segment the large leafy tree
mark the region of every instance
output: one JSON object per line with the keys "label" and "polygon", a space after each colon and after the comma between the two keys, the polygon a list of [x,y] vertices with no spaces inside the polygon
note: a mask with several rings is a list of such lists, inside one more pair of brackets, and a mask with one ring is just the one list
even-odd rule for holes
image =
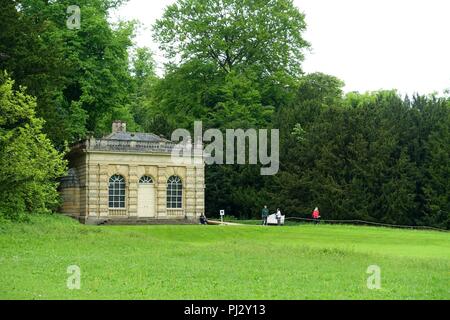
{"label": "large leafy tree", "polygon": [[158,20],[155,26],[155,39],[159,42],[169,58],[184,61],[195,59],[214,63],[224,71],[229,72],[236,68],[256,68],[261,72],[267,74],[273,74],[281,70],[297,76],[301,73],[301,63],[303,59],[303,50],[309,46],[301,35],[306,27],[304,16],[294,5],[292,0],[179,0],[175,4],[168,6],[162,19]]}
{"label": "large leafy tree", "polygon": [[81,0],[76,3],[81,9],[81,29],[69,29],[66,24],[68,17],[67,8],[74,3],[68,0],[56,1],[34,0],[0,0],[1,5],[0,18],[0,69],[8,70],[16,81],[16,86],[22,85],[27,87],[28,92],[37,98],[37,114],[46,120],[44,130],[59,147],[63,146],[65,141],[71,142],[85,136],[88,130],[99,135],[109,129],[111,119],[118,117],[128,117],[133,128],[132,118],[129,111],[130,74],[128,68],[128,49],[131,45],[131,38],[133,31],[133,23],[123,23],[113,27],[108,21],[108,11],[120,5],[124,1],[110,0]]}
{"label": "large leafy tree", "polygon": [[14,82],[5,75],[0,75],[0,195],[0,214],[12,218],[21,217],[24,213],[41,212],[56,208],[58,204],[58,195],[56,191],[56,179],[64,174],[66,165],[62,154],[55,150],[50,140],[42,132],[43,120],[36,117],[35,111],[36,105],[36,99],[24,93],[26,89],[22,88],[17,91],[13,89]]}
{"label": "large leafy tree", "polygon": [[[14,77],[17,89],[19,85],[26,86],[29,93],[37,97],[38,106],[36,110],[40,116],[47,118],[46,130],[54,141],[62,142],[64,136],[74,137],[81,135],[85,132],[84,125],[86,114],[78,105],[72,105],[64,96],[63,91],[69,84],[72,71],[72,65],[67,57],[64,41],[64,33],[66,29],[58,28],[48,15],[46,11],[46,4],[42,1],[23,1],[1,0],[0,23],[0,69],[7,70]],[[63,6],[61,6],[61,19],[64,15]]]}
{"label": "large leafy tree", "polygon": [[[301,75],[301,63],[303,59],[303,51],[310,46],[303,38],[302,34],[306,27],[304,16],[290,0],[181,0],[167,7],[163,16],[154,26],[154,36],[160,47],[171,60],[166,75],[153,89],[152,103],[148,103],[149,115],[150,119],[160,119],[165,116],[168,127],[178,126],[191,127],[194,120],[204,120],[206,126],[213,126],[217,128],[267,126],[273,111],[292,100],[298,76]],[[150,120],[154,125],[158,121]]]}

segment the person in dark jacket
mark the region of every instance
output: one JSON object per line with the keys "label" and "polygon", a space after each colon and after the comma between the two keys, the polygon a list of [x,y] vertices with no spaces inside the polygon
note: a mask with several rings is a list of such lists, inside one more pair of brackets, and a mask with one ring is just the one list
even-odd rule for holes
{"label": "person in dark jacket", "polygon": [[208,224],[208,222],[206,217],[203,213],[200,217],[200,224],[204,225]]}
{"label": "person in dark jacket", "polygon": [[267,225],[267,218],[269,214],[269,211],[266,205],[265,205],[261,212],[262,220],[262,225]]}

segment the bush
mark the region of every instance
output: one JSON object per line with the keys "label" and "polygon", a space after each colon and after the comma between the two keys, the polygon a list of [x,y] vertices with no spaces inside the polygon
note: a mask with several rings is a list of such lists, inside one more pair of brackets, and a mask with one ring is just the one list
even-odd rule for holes
{"label": "bush", "polygon": [[6,218],[14,220],[23,220],[25,215],[33,212],[40,213],[49,212],[58,206],[58,198],[56,178],[64,175],[66,168],[66,162],[63,158],[63,154],[58,152],[47,137],[42,132],[43,120],[36,117],[35,112],[36,102],[34,98],[26,94],[24,88],[13,90],[14,82],[4,73],[0,78],[0,195],[0,215]]}

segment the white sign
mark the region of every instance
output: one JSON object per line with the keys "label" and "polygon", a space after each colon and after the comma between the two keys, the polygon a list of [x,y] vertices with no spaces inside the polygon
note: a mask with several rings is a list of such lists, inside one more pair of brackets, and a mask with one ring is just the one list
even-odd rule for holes
{"label": "white sign", "polygon": [[223,216],[225,215],[225,210],[220,210],[220,215]]}

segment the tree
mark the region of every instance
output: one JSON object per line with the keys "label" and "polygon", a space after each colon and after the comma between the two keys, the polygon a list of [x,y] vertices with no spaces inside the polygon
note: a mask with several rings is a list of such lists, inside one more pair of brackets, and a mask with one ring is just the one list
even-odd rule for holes
{"label": "tree", "polygon": [[162,18],[158,20],[154,28],[156,40],[160,43],[160,47],[172,61],[178,57],[182,63],[194,59],[212,63],[227,73],[236,68],[243,69],[251,68],[259,70],[261,74],[273,74],[281,70],[292,75],[297,76],[301,74],[301,63],[303,59],[303,51],[310,45],[303,39],[302,34],[306,27],[304,16],[295,6],[291,0],[178,0],[176,3],[167,7]]}
{"label": "tree", "polygon": [[[156,132],[163,128],[168,127],[164,125],[164,119],[155,119],[155,116],[151,114],[154,104],[154,91],[159,79],[156,74],[156,64],[153,58],[153,55],[149,48],[144,47],[142,48],[137,48],[134,52],[131,59],[132,65],[132,70],[131,68],[133,82],[132,89],[130,93],[131,99],[131,103],[130,110],[134,118],[134,122],[140,126],[144,131]],[[162,127],[158,127],[161,123]]]}
{"label": "tree", "polygon": [[26,213],[43,212],[56,208],[58,204],[58,194],[56,190],[57,184],[56,179],[65,173],[66,163],[63,159],[63,155],[55,150],[51,142],[42,131],[44,121],[35,116],[36,100],[25,93],[25,89],[21,88],[17,91],[13,90],[14,83],[5,73],[0,79],[0,194],[0,214],[9,218],[17,218]]}
{"label": "tree", "polygon": [[420,130],[422,135],[421,148],[422,154],[417,158],[420,165],[421,179],[418,191],[417,200],[421,202],[418,208],[420,211],[420,216],[419,220],[428,225],[434,225],[445,228],[450,228],[450,150],[449,146],[450,136],[450,99],[438,98],[433,96],[427,99],[420,97],[416,97],[413,102],[413,106],[418,112],[414,113],[419,117],[422,118]]}
{"label": "tree", "polygon": [[16,87],[25,86],[30,94],[37,98],[37,115],[45,119],[44,130],[58,148],[63,148],[65,141],[72,142],[85,137],[88,130],[100,136],[109,130],[111,120],[120,117],[128,118],[130,130],[134,125],[130,109],[129,95],[131,79],[129,69],[128,53],[134,28],[134,23],[123,23],[113,26],[108,22],[108,10],[122,4],[122,0],[81,0],[76,2],[81,10],[81,29],[69,29],[66,25],[67,17],[67,8],[74,3],[69,0],[54,1],[36,0],[0,0],[0,70],[7,70],[15,80]]}
{"label": "tree", "polygon": [[350,93],[343,97],[337,86],[339,82],[328,80],[323,74],[319,82],[316,75],[300,79],[301,87],[296,104],[278,111],[276,121],[286,127],[281,136],[282,144],[280,173],[274,177],[274,183],[268,194],[277,198],[291,215],[308,216],[314,206],[320,206],[323,218],[340,219],[356,219],[406,225],[425,225],[448,228],[449,214],[449,153],[444,141],[448,141],[450,120],[448,100],[431,96],[416,96],[412,101],[407,97],[403,99],[394,91],[386,91],[364,94]]}
{"label": "tree", "polygon": [[[0,48],[0,70],[6,70],[15,78],[16,89],[20,86],[27,86],[28,93],[38,98],[36,112],[47,120],[45,130],[54,141],[58,141],[62,147],[65,136],[68,141],[85,133],[84,125],[86,120],[86,115],[79,104],[71,105],[70,100],[64,97],[64,91],[69,85],[73,70],[72,65],[67,57],[64,41],[64,33],[67,28],[61,29],[51,20],[57,17],[50,17],[44,1],[24,1],[0,0]],[[54,3],[53,7],[59,6],[61,21],[64,16],[64,7]],[[70,93],[69,89],[66,93]]]}

